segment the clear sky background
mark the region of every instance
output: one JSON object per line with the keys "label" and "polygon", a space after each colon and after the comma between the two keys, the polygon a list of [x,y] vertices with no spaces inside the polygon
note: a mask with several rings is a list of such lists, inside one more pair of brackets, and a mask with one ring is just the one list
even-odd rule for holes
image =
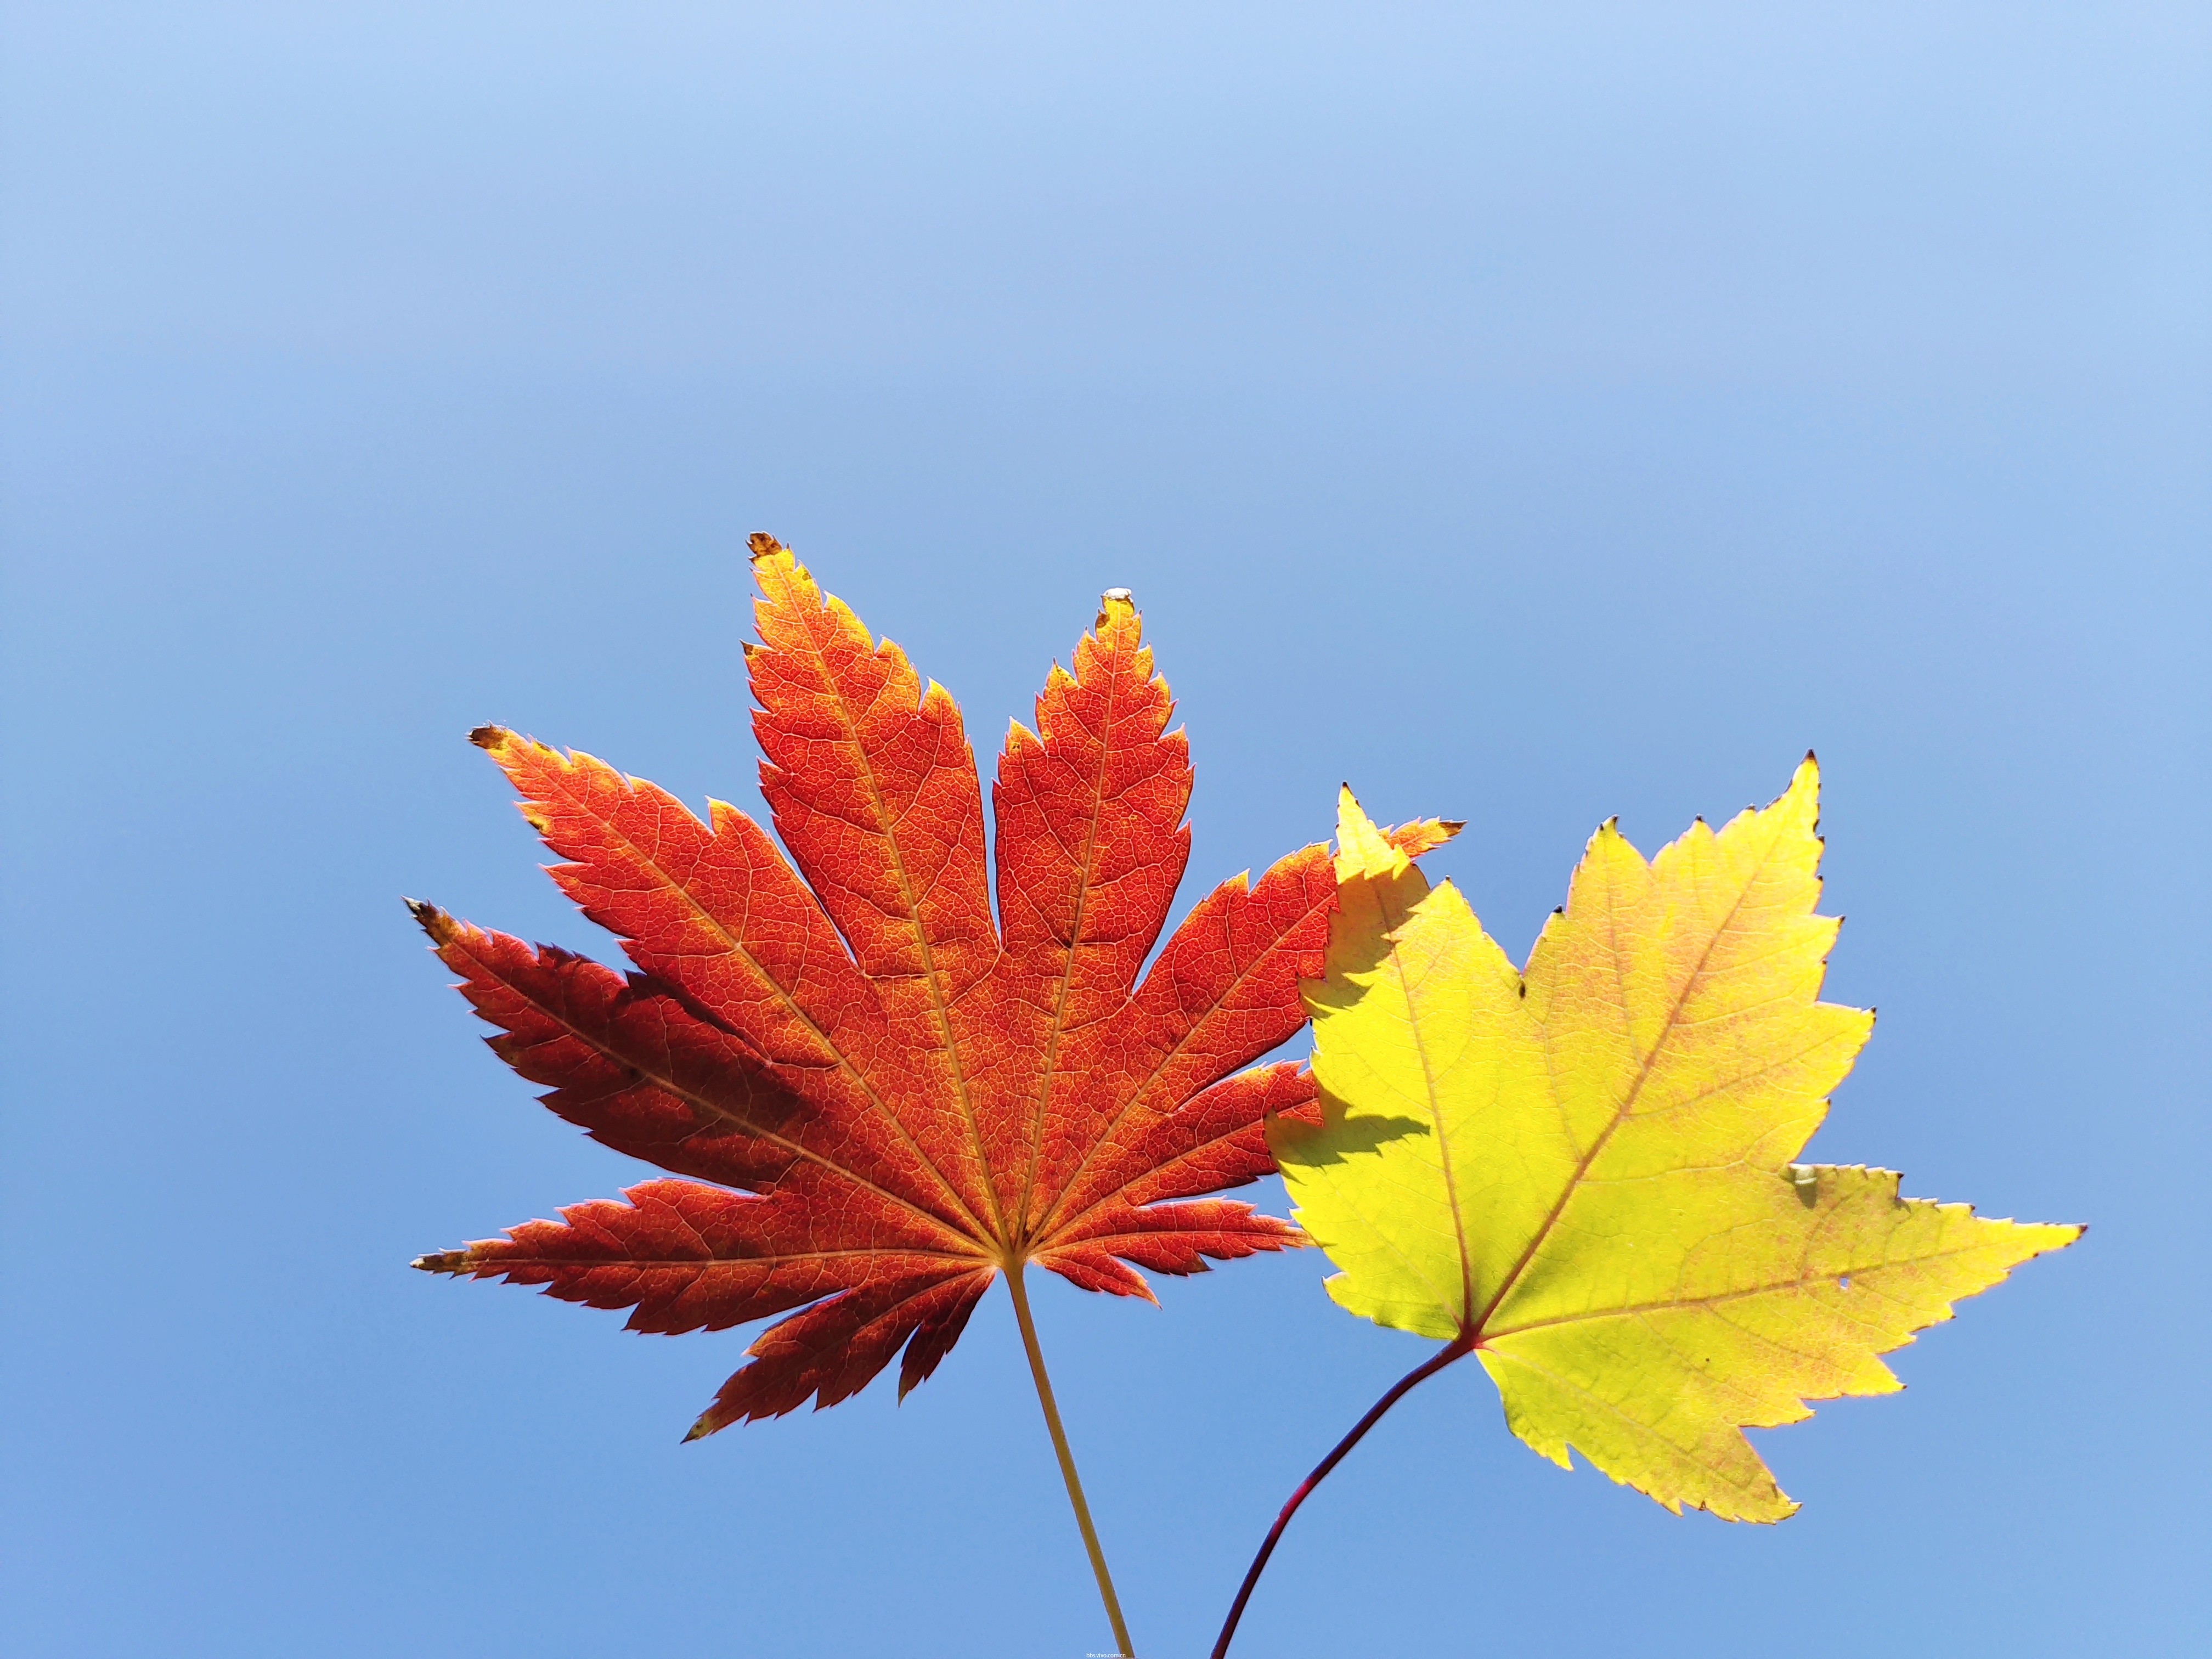
{"label": "clear sky background", "polygon": [[[1771,1530],[1684,1517],[1516,1443],[1480,1371],[1460,1366],[1409,1398],[1301,1515],[1239,1638],[1249,1659],[1377,1655],[2181,1654],[2207,1638],[2208,545],[2212,545],[2212,27],[2197,5],[588,4],[70,4],[0,9],[0,533],[5,533],[0,1178],[0,1646],[15,1659],[690,1655],[1073,1659],[1109,1645],[1000,1292],[927,1387],[678,1445],[745,1337],[625,1335],[617,1316],[407,1272],[407,1261],[646,1174],[550,1117],[493,1057],[398,902],[409,892],[526,935],[592,949],[467,729],[495,718],[703,798],[757,802],[741,665],[747,531],[771,529],[957,696],[988,747],[1087,624],[1102,587],[1133,586],[1191,731],[1199,775],[1190,889],[1327,835],[1340,778],[1380,817],[1464,816],[1468,831],[1436,859],[1517,955],[1606,815],[1644,848],[1778,792],[1808,744],[1825,763],[1830,908],[1848,914],[1829,990],[1883,1017],[1813,1153],[1903,1169],[1907,1190],[2094,1229],[1897,1357],[1910,1389],[1759,1439],[1803,1514]],[[1427,1346],[1339,1313],[1312,1254],[1163,1285],[1160,1310],[1043,1285],[1038,1317],[1143,1655],[1201,1654],[1273,1511],[1316,1458]]]}

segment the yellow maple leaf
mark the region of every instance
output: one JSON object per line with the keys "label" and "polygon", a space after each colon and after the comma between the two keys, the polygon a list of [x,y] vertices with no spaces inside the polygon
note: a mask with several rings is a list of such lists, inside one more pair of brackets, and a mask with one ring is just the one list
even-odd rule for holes
{"label": "yellow maple leaf", "polygon": [[1803,1419],[1808,1400],[1890,1392],[1902,1386],[1880,1358],[2032,1256],[2072,1243],[2081,1228],[1978,1218],[1968,1206],[1899,1198],[1894,1172],[1794,1164],[1872,1028],[1872,1014],[1817,1000],[1838,921],[1819,915],[1818,769],[1809,756],[1781,799],[1715,831],[1701,822],[1648,863],[1609,822],[1597,832],[1523,971],[1516,969],[1449,883],[1436,888],[1370,823],[1347,791],[1340,801],[1340,903],[1324,981],[1308,985],[1325,1119],[1319,1127],[1279,1119],[1270,1132],[1302,1225],[1341,1270],[1327,1288],[1351,1312],[1451,1345],[1392,1394],[1472,1351],[1499,1388],[1511,1430],[1563,1467],[1571,1449],[1674,1510],[1697,1506],[1731,1520],[1778,1521],[1796,1510],[1741,1431]]}

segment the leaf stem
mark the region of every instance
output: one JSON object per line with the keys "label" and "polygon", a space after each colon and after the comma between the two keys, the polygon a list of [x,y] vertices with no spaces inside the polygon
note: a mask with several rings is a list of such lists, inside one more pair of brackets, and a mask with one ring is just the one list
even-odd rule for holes
{"label": "leaf stem", "polygon": [[1079,1476],[1043,1360],[1024,1280],[1024,1264],[1017,1262],[1007,1270],[1006,1277],[1030,1367],[1064,1481],[1121,1656],[1133,1659],[1133,1649]]}
{"label": "leaf stem", "polygon": [[1395,1382],[1344,1437],[1296,1490],[1284,1505],[1248,1571],[1211,1654],[1211,1659],[1224,1659],[1255,1585],[1293,1515],[1318,1485],[1403,1395],[1424,1381],[1473,1351],[1474,1339],[1464,1334]]}

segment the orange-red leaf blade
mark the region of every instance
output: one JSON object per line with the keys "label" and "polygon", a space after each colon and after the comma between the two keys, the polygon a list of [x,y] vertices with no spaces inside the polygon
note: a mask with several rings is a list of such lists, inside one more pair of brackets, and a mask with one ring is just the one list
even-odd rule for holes
{"label": "orange-red leaf blade", "polygon": [[733,1036],[704,1022],[649,980],[627,980],[591,960],[474,927],[424,904],[416,912],[479,1015],[502,1030],[490,1042],[495,1052],[529,1080],[553,1085],[543,1103],[608,1146],[672,1170],[750,1188],[786,1182],[796,1164],[807,1164],[836,1178],[843,1207],[917,1218],[933,1234],[951,1241],[970,1237],[957,1219],[932,1206],[904,1143],[884,1133],[880,1118],[866,1115],[842,1121],[816,1109],[780,1073]]}
{"label": "orange-red leaf blade", "polygon": [[[572,1299],[630,1309],[640,1329],[693,1329],[778,1316],[696,1431],[846,1398],[902,1351],[901,1392],[931,1374],[995,1273],[1034,1261],[1088,1288],[1148,1297],[1139,1267],[1172,1273],[1304,1242],[1295,1227],[1206,1195],[1269,1170],[1265,1121],[1312,1114],[1313,1080],[1291,1064],[1243,1071],[1304,1023],[1299,980],[1319,970],[1336,884],[1326,852],[1315,847],[1206,897],[1134,984],[1170,910],[1189,853],[1190,757],[1132,602],[1118,589],[1036,700],[1035,731],[1013,726],[994,783],[999,914],[990,903],[981,789],[957,706],[888,641],[879,641],[773,538],[753,538],[759,645],[747,648],[764,794],[782,847],[737,808],[713,801],[705,821],[654,785],[491,726],[473,734],[514,782],[566,894],[620,939],[637,975],[465,926],[426,905],[417,911],[510,1065],[550,1089],[544,1103],[612,1147],[739,1190],[639,1188],[629,1205],[586,1206],[424,1265],[538,1283]],[[1456,826],[1424,823],[1397,832],[1410,853],[1437,844]]]}
{"label": "orange-red leaf blade", "polygon": [[978,1264],[964,1253],[933,1247],[926,1235],[902,1239],[878,1227],[875,1237],[846,1236],[789,1188],[763,1197],[739,1194],[693,1182],[658,1180],[629,1188],[623,1201],[597,1200],[565,1207],[559,1221],[532,1221],[510,1230],[507,1237],[422,1258],[416,1264],[428,1271],[542,1285],[550,1295],[605,1310],[630,1309],[629,1328],[656,1334],[722,1329],[787,1310],[877,1279],[971,1272]]}
{"label": "orange-red leaf blade", "polygon": [[932,1146],[932,1156],[963,1190],[994,1198],[982,1142],[981,1109],[963,1065],[962,1001],[990,971],[1000,950],[988,902],[981,787],[957,706],[940,685],[923,682],[896,644],[877,641],[843,601],[824,595],[809,572],[771,538],[755,538],[753,571],[762,595],[755,608],[761,644],[745,652],[763,761],[760,781],[778,833],[890,1014],[919,1089],[944,1102],[964,1125],[965,1135]]}
{"label": "orange-red leaf blade", "polygon": [[1006,1111],[989,1127],[997,1160],[1025,1162],[1019,1208],[1029,1218],[1087,1146],[1085,1114],[1066,1109],[1104,1045],[1111,1042],[1145,957],[1159,935],[1188,860],[1190,835],[1182,818],[1192,789],[1188,744],[1181,732],[1167,732],[1173,698],[1141,641],[1141,621],[1126,591],[1106,594],[1093,631],[1078,642],[1073,674],[1054,666],[1036,702],[1036,730],[1011,726],[993,791],[999,900],[1006,951],[987,989],[1006,1036],[994,1082]]}
{"label": "orange-red leaf blade", "polygon": [[769,1327],[747,1350],[752,1359],[727,1381],[685,1437],[696,1439],[735,1422],[786,1415],[812,1398],[818,1408],[835,1405],[866,1387],[905,1343],[908,1353],[902,1375],[901,1396],[933,1370],[959,1334],[975,1304],[995,1276],[995,1269],[988,1267],[940,1275],[878,1276]]}
{"label": "orange-red leaf blade", "polygon": [[493,726],[472,733],[520,792],[524,815],[564,860],[550,872],[589,918],[621,937],[631,959],[708,1018],[739,1034],[788,1078],[801,1078],[814,1113],[840,1121],[878,1114],[883,1132],[902,1145],[915,1191],[939,1188],[931,1207],[972,1224],[988,1210],[957,1111],[913,1085],[911,1068],[871,985],[854,965],[820,907],[764,832],[743,812],[716,801],[711,829],[667,793],[581,753],[565,754]]}

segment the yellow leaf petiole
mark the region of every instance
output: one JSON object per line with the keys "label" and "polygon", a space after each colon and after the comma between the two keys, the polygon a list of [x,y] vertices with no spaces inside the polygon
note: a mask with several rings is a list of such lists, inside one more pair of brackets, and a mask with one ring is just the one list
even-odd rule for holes
{"label": "yellow leaf petiole", "polygon": [[1030,1368],[1063,1478],[1121,1659],[1133,1659],[1133,1649],[1056,1404],[1042,1356],[1024,1280],[1024,1264],[1013,1263],[1006,1273]]}

